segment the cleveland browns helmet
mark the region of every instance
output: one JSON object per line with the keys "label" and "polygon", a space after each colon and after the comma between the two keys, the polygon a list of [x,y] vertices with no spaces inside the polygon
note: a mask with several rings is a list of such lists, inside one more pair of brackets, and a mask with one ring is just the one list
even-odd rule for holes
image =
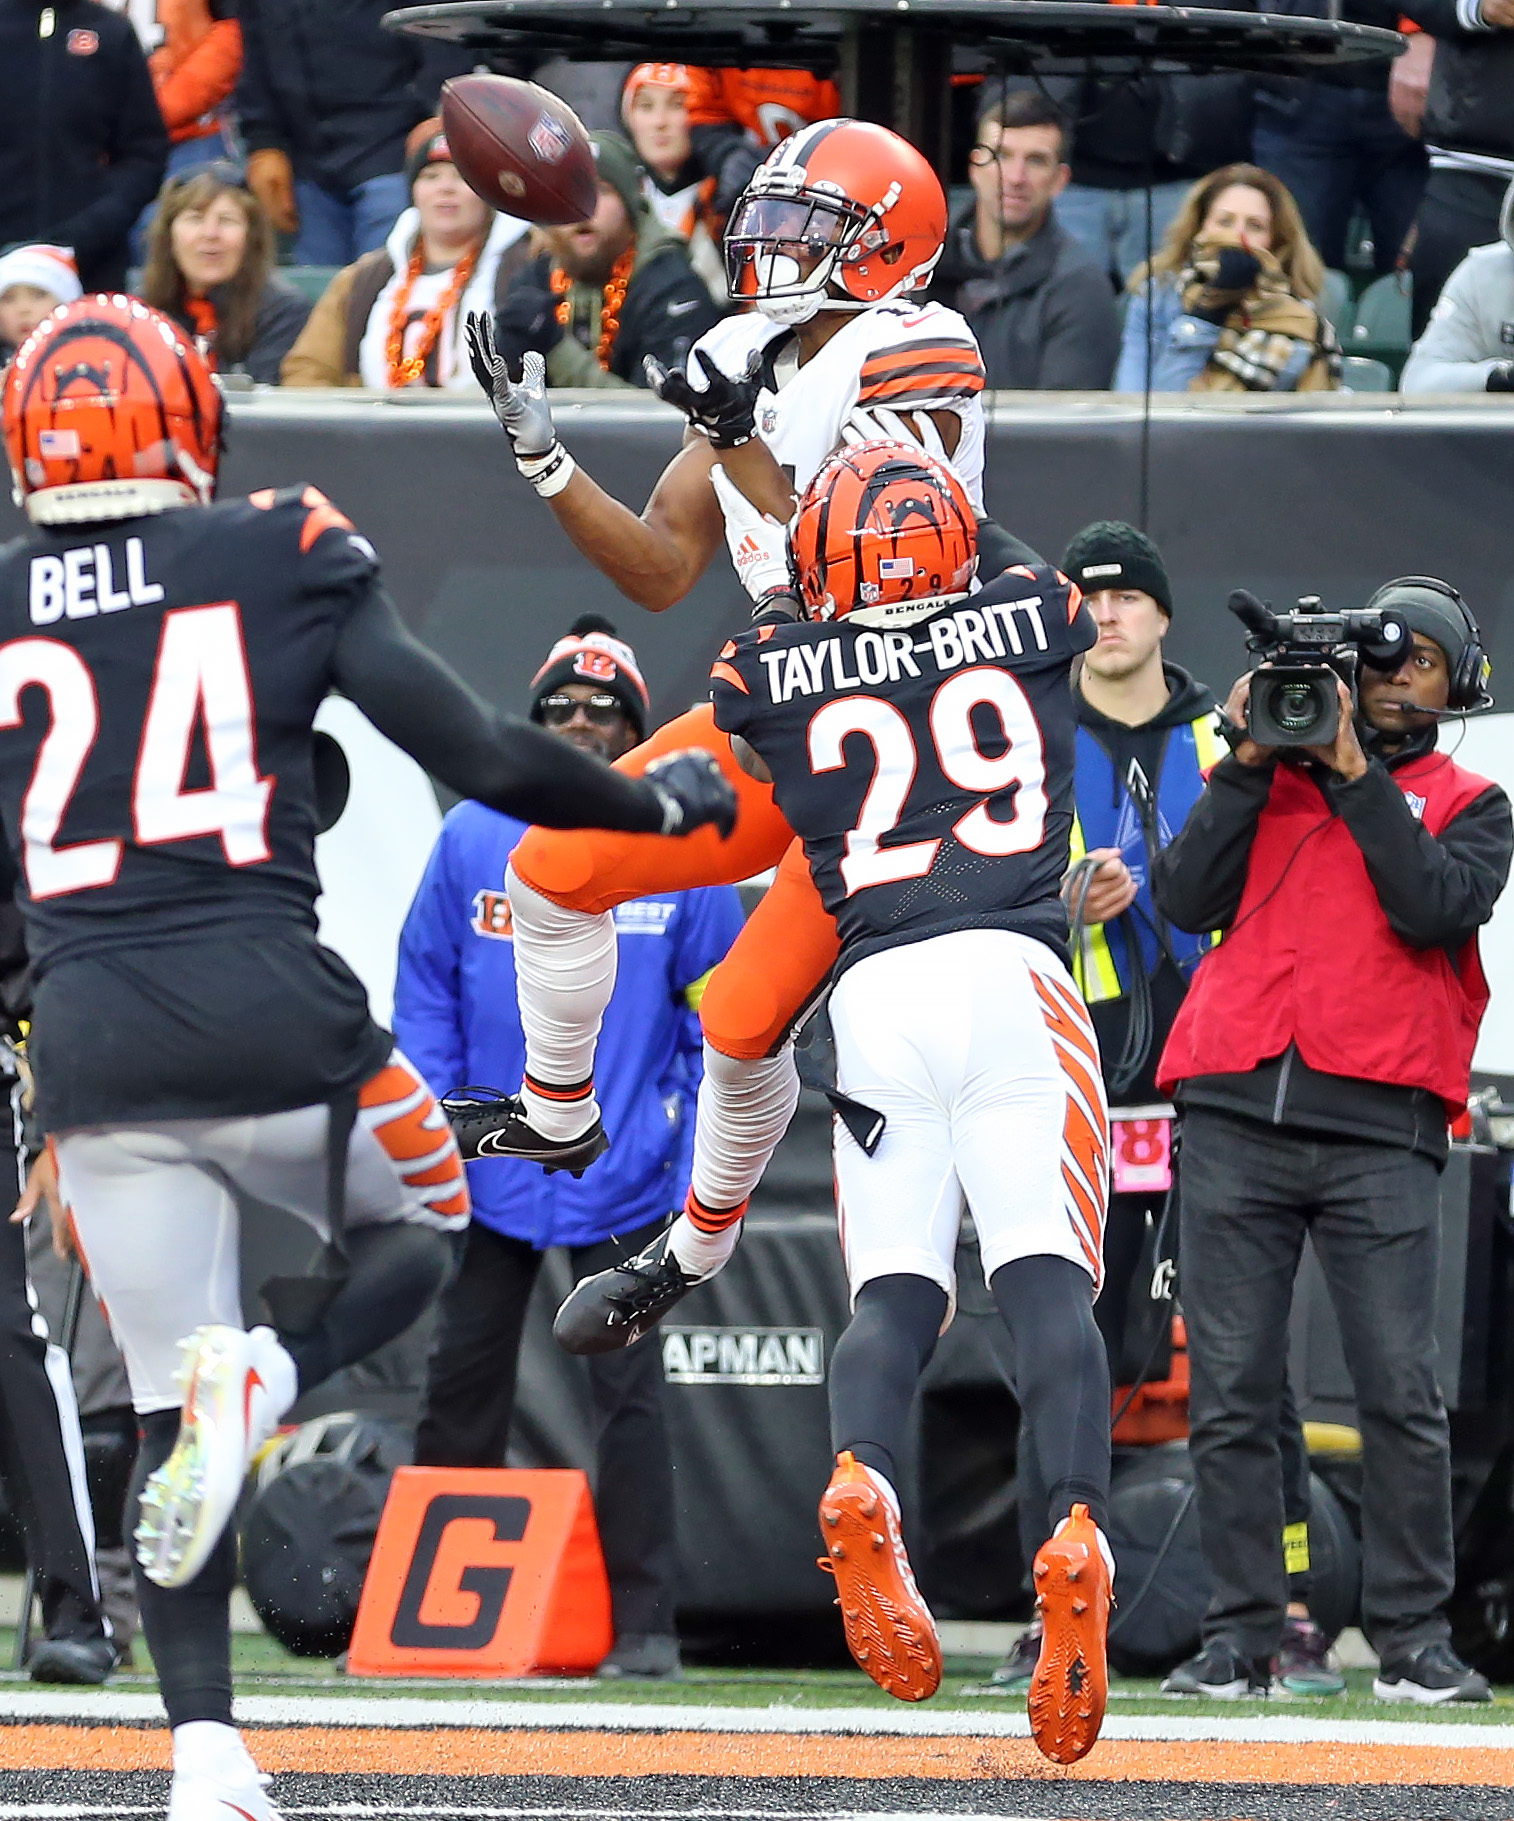
{"label": "cleveland browns helmet", "polygon": [[913,292],[925,284],[942,253],[947,226],[947,203],[940,181],[924,156],[899,135],[869,121],[825,120],[791,134],[766,157],[732,211],[724,242],[731,301],[751,301],[769,319],[786,324],[804,323],[823,309],[861,310]]}
{"label": "cleveland browns helmet", "polygon": [[88,295],[54,311],[21,346],[6,376],[3,399],[3,433],[17,500],[38,524],[82,523],[143,515],[186,504],[207,504],[214,494],[222,437],[222,400],[203,358],[175,323],[142,302],[122,295]]}
{"label": "cleveland browns helmet", "polygon": [[977,527],[973,507],[961,482],[946,464],[911,443],[876,441],[841,447],[817,473],[800,499],[789,537],[802,600],[810,618],[848,617],[870,627],[909,625],[968,593],[977,565]]}

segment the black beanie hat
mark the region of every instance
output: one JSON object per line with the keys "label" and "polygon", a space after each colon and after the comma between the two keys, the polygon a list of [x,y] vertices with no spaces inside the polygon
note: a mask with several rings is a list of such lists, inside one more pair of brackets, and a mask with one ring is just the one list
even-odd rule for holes
{"label": "black beanie hat", "polygon": [[640,741],[647,738],[650,696],[632,648],[617,636],[614,624],[600,614],[588,613],[574,621],[567,636],[557,641],[531,682],[530,719],[540,721],[540,702],[569,684],[588,684],[618,698]]}
{"label": "black beanie hat", "polygon": [[1098,521],[1084,528],[1072,538],[1059,567],[1086,595],[1116,587],[1143,591],[1151,595],[1170,618],[1172,613],[1171,585],[1160,552],[1150,539],[1133,526],[1121,521]]}

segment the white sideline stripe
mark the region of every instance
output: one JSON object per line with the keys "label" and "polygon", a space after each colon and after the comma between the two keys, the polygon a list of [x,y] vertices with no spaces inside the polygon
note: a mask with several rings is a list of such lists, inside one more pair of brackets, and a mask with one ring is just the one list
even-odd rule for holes
{"label": "white sideline stripe", "polygon": [[[488,1701],[322,1697],[246,1696],[237,1700],[237,1718],[246,1725],[505,1730],[544,1732],[580,1730],[639,1733],[702,1732],[808,1736],[1029,1737],[1028,1718],[1021,1712],[994,1714],[948,1710],[938,1714],[853,1708],[805,1709],[784,1705],[764,1707],[696,1707],[645,1703]],[[1105,1739],[1139,1741],[1370,1745],[1514,1749],[1514,1726],[1398,1720],[1339,1721],[1246,1713],[1235,1717],[1108,1716],[1102,1732]],[[162,1725],[164,1712],[156,1695],[87,1691],[16,1690],[0,1690],[0,1723],[49,1719]]]}
{"label": "white sideline stripe", "polygon": [[[832,1810],[699,1808],[691,1809],[611,1809],[586,1805],[551,1807],[338,1803],[326,1805],[293,1805],[281,1801],[281,1814],[331,1818],[412,1817],[419,1821],[557,1821],[561,1818],[594,1817],[596,1821],[1004,1821],[1001,1817],[957,1811],[949,1813]],[[90,1817],[162,1816],[162,1805],[0,1804],[0,1821],[86,1821]],[[1022,1817],[1019,1821],[1044,1821]]]}

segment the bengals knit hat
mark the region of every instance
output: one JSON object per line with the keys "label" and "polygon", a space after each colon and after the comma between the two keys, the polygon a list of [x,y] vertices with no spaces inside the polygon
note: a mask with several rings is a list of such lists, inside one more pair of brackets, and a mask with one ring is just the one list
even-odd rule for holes
{"label": "bengals knit hat", "polygon": [[452,163],[453,159],[440,118],[433,117],[416,125],[407,138],[404,171],[407,188],[412,187],[419,174],[430,164],[439,162]]}
{"label": "bengals knit hat", "polygon": [[586,684],[617,697],[639,740],[646,739],[650,706],[649,693],[632,647],[617,636],[615,625],[599,614],[583,614],[554,646],[531,682],[530,719],[539,722],[541,701],[570,684]]}
{"label": "bengals knit hat", "polygon": [[1172,612],[1171,584],[1160,553],[1155,544],[1138,529],[1122,521],[1098,521],[1082,529],[1070,542],[1059,567],[1086,595],[1113,588],[1139,589],[1151,595],[1170,619]]}
{"label": "bengals knit hat", "polygon": [[636,224],[648,206],[642,187],[643,168],[633,145],[625,136],[612,130],[599,130],[589,134],[599,178],[613,187],[624,203],[631,222]]}

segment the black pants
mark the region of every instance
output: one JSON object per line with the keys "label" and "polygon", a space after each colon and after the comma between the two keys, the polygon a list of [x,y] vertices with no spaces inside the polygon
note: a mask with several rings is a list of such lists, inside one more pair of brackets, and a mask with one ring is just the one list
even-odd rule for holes
{"label": "black pants", "polygon": [[[617,1635],[673,1633],[677,1567],[671,1454],[664,1408],[660,1337],[654,1332],[624,1351],[592,1357],[587,1362],[595,1418],[597,1465],[596,1507]],[[505,1463],[526,1310],[544,1255],[525,1242],[506,1238],[476,1220],[469,1228],[461,1267],[442,1297],[416,1451],[417,1465],[497,1468]],[[623,1238],[569,1251],[576,1276],[604,1270],[649,1243],[665,1223],[659,1222]]]}
{"label": "black pants", "polygon": [[[66,1361],[60,1349],[54,1349],[51,1373],[46,1327],[36,1312],[27,1273],[24,1229],[0,1216],[0,1473],[23,1533],[27,1557],[37,1574],[45,1633],[50,1637],[102,1637],[103,1625],[92,1557],[93,1528],[81,1449],[71,1464],[64,1431],[78,1439],[78,1414]],[[7,1172],[22,1168],[19,1150],[12,1141]],[[8,1217],[15,1193],[0,1196]],[[0,1122],[9,1117],[0,1107]]]}
{"label": "black pants", "polygon": [[1278,1538],[1285,1517],[1278,1440],[1294,1280],[1306,1231],[1311,1235],[1335,1308],[1356,1399],[1363,1450],[1363,1627],[1382,1657],[1395,1660],[1450,1634],[1443,1610],[1454,1579],[1448,1424],[1437,1381],[1434,1330],[1438,1243],[1438,1171],[1431,1159],[1398,1147],[1326,1140],[1203,1108],[1185,1114],[1181,1206],[1183,1294],[1191,1373],[1191,1436],[1202,1543],[1214,1590],[1204,1630],[1252,1656],[1272,1655],[1278,1648],[1287,1590]]}
{"label": "black pants", "polygon": [[1472,247],[1496,242],[1499,237],[1499,216],[1507,180],[1493,175],[1431,169],[1418,213],[1416,240],[1410,263],[1413,278],[1412,333],[1417,340],[1422,334],[1430,314],[1449,276]]}

